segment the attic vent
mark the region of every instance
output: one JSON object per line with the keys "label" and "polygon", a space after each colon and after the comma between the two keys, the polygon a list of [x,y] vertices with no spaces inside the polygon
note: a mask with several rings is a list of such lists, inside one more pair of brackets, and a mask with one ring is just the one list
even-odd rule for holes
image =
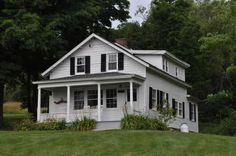
{"label": "attic vent", "polygon": [[128,48],[128,40],[125,38],[117,38],[119,39],[115,39],[115,43],[120,44],[120,45],[125,47]]}

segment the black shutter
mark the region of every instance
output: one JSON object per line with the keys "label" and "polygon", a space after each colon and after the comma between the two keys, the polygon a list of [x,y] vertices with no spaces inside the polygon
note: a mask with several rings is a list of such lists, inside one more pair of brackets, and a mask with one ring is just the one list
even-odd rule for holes
{"label": "black shutter", "polygon": [[149,109],[152,109],[152,87],[149,87]]}
{"label": "black shutter", "polygon": [[176,110],[175,99],[172,99],[172,104],[173,114],[175,117],[176,114]]}
{"label": "black shutter", "polygon": [[90,66],[91,68],[90,61],[90,56],[85,56],[85,73],[88,74],[90,73]]}
{"label": "black shutter", "polygon": [[166,103],[168,109],[169,107],[169,95],[170,94],[166,93]]}
{"label": "black shutter", "polygon": [[194,104],[194,121],[197,121],[196,114],[196,104]]}
{"label": "black shutter", "polygon": [[182,103],[183,107],[183,116],[181,117],[185,118],[185,103],[184,102]]}
{"label": "black shutter", "polygon": [[157,109],[161,108],[160,107],[160,92],[161,91],[157,90]]}
{"label": "black shutter", "polygon": [[106,72],[106,54],[101,54],[101,72]]}
{"label": "black shutter", "polygon": [[118,70],[124,70],[124,54],[122,53],[118,53]]}
{"label": "black shutter", "polygon": [[189,103],[189,118],[191,122],[192,118],[191,111],[192,109],[192,105],[193,104]]}
{"label": "black shutter", "polygon": [[163,108],[163,91],[160,91],[160,108]]}
{"label": "black shutter", "polygon": [[72,57],[70,59],[70,75],[75,75],[75,59],[76,58]]}

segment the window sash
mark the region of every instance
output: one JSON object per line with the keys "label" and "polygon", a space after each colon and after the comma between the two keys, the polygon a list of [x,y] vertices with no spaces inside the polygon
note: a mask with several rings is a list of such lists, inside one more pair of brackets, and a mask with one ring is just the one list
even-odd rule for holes
{"label": "window sash", "polygon": [[115,54],[109,54],[107,55],[108,57],[107,61],[108,59],[108,70],[117,70],[118,63],[117,59],[118,60],[116,52]]}
{"label": "window sash", "polygon": [[78,57],[77,60],[77,65],[76,63],[77,67],[76,70],[77,68],[77,73],[84,73],[85,71],[85,57]]}
{"label": "window sash", "polygon": [[74,94],[74,108],[75,110],[79,110],[84,108],[84,91],[75,91]]}
{"label": "window sash", "polygon": [[117,90],[115,89],[107,89],[106,92],[106,107],[109,108],[117,108]]}
{"label": "window sash", "polygon": [[196,121],[195,114],[195,110],[196,112],[195,108],[195,104],[191,103],[191,111],[190,109],[191,117],[191,121]]}

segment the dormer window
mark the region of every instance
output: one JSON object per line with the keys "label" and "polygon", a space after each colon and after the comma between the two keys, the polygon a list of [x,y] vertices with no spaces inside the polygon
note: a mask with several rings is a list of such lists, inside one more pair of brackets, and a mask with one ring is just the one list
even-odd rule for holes
{"label": "dormer window", "polygon": [[168,62],[166,58],[163,58],[163,70],[167,72],[168,72]]}
{"label": "dormer window", "polygon": [[111,53],[113,54],[109,54],[107,55],[108,59],[107,57],[108,63],[107,61],[108,66],[107,64],[108,70],[108,71],[115,70],[117,70],[118,63],[117,59],[118,61],[117,54],[115,53]]}
{"label": "dormer window", "polygon": [[82,74],[85,73],[85,57],[78,57],[77,60],[77,65],[76,63],[77,67],[77,70],[76,70],[78,74]]}

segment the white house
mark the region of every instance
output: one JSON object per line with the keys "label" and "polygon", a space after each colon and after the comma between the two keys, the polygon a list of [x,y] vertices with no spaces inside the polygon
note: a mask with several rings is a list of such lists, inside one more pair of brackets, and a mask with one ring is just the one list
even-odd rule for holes
{"label": "white house", "polygon": [[[198,132],[198,107],[196,101],[191,96],[187,94],[187,90],[190,86],[185,81],[185,71],[190,65],[164,50],[131,50],[117,43],[111,43],[95,34],[92,34],[49,68],[41,74],[46,80],[34,82],[38,87],[38,109],[37,120],[42,121],[48,118],[64,119],[68,122],[87,116],[94,119],[99,122],[118,122],[124,117],[124,108],[126,108],[130,114],[144,114],[149,115],[158,114],[158,108],[165,107],[166,100],[176,112],[175,120],[169,124],[170,127],[179,129],[182,124],[187,124],[190,131]],[[51,91],[51,95],[49,98],[49,113],[41,113],[41,95],[42,89]]]}

